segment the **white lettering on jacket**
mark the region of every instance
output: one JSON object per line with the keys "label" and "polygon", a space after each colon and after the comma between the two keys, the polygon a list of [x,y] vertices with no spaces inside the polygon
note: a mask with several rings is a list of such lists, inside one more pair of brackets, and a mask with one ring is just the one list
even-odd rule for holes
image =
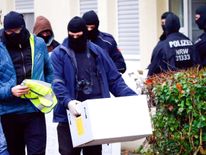
{"label": "white lettering on jacket", "polygon": [[191,59],[188,49],[179,49],[177,50],[176,51],[176,61],[181,61],[190,60]]}
{"label": "white lettering on jacket", "polygon": [[177,47],[191,46],[192,44],[193,43],[189,40],[175,40],[173,41],[169,41],[169,44],[170,48]]}

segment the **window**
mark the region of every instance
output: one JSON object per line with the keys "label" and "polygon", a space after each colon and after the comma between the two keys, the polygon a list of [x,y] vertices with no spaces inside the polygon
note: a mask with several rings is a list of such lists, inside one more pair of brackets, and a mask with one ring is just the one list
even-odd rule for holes
{"label": "window", "polygon": [[80,16],[81,16],[86,12],[90,10],[94,10],[97,14],[97,0],[80,0]]}
{"label": "window", "polygon": [[139,49],[139,25],[138,6],[138,0],[128,0],[130,1],[122,0],[118,0],[118,42],[119,47],[123,54],[131,55],[135,54],[135,55],[139,54],[140,50]]}
{"label": "window", "polygon": [[183,4],[183,0],[170,0],[169,3],[169,10],[177,15],[180,19],[181,28],[182,27],[184,27],[184,15]]}
{"label": "window", "polygon": [[24,16],[25,21],[27,29],[28,29],[31,33],[33,29],[34,19],[34,0],[15,0],[15,5],[16,11],[23,14]]}

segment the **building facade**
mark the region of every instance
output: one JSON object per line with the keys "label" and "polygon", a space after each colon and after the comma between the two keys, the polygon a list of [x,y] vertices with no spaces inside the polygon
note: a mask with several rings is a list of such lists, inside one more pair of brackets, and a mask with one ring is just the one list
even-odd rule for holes
{"label": "building facade", "polygon": [[194,18],[195,10],[199,5],[206,4],[206,0],[42,0],[0,0],[0,9],[2,16],[12,10],[15,10],[24,14],[24,15],[28,29],[32,32],[35,16],[42,15],[48,18],[51,22],[54,32],[56,40],[62,42],[65,37],[67,37],[67,24],[72,17],[76,15],[81,16],[84,12],[92,9],[97,12],[100,19],[100,31],[111,33],[114,36],[118,43],[119,47],[122,52],[127,64],[128,71],[133,71],[137,69],[146,69],[149,63],[152,51],[158,40],[160,35],[162,32],[160,24],[160,18],[162,13],[169,10],[175,12],[180,17],[181,23],[181,31],[192,39],[194,40],[201,33],[195,23]]}

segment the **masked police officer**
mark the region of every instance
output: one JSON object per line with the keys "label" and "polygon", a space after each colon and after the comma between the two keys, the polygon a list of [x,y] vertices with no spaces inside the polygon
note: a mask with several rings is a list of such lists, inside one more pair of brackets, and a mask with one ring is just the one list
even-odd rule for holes
{"label": "masked police officer", "polygon": [[76,16],[71,19],[68,24],[67,31],[68,29],[68,36],[61,45],[55,48],[51,56],[52,63],[54,70],[54,74],[53,89],[58,99],[58,103],[54,110],[54,122],[59,122],[57,129],[59,145],[59,151],[61,155],[80,155],[81,150],[83,150],[83,155],[101,155],[101,145],[73,148],[69,126],[67,117],[66,110],[70,111],[72,115],[76,116],[80,115],[76,105],[85,100],[90,99],[102,98],[106,98],[110,97],[110,92],[115,96],[123,96],[136,95],[136,93],[129,88],[125,83],[121,75],[118,71],[111,59],[104,53],[103,49],[89,41],[87,37],[87,30],[85,21],[81,18]]}
{"label": "masked police officer", "polygon": [[197,25],[198,25],[199,29],[203,30],[204,31],[198,38],[195,43],[195,45],[196,49],[200,56],[201,65],[204,67],[205,65],[206,67],[206,5],[205,5],[198,7],[196,10],[195,20]]}
{"label": "masked police officer", "polygon": [[117,68],[120,73],[124,73],[126,70],[126,65],[123,57],[120,51],[117,47],[117,44],[115,40],[112,35],[104,32],[99,31],[98,26],[99,28],[99,20],[97,14],[92,10],[89,11],[84,13],[82,17],[85,21],[87,26],[88,32],[88,37],[91,41],[99,46],[104,49],[106,53],[108,53],[111,58],[115,64]]}
{"label": "masked police officer", "polygon": [[[155,57],[155,56],[157,53],[159,46],[160,48],[159,44],[162,44],[160,43],[166,39],[165,24],[165,20],[168,14],[172,13],[170,12],[164,12],[161,17],[161,25],[163,32],[159,38],[159,40],[157,44],[153,50],[151,58],[151,63]],[[149,64],[148,68],[149,68],[151,64]]]}
{"label": "masked police officer", "polygon": [[46,17],[42,16],[38,16],[36,19],[36,21],[33,28],[33,33],[37,35],[39,37],[43,38],[47,46],[48,52],[51,52],[54,48],[58,46],[59,44],[54,38],[54,33],[50,22]]}
{"label": "masked police officer", "polygon": [[157,46],[154,52],[156,53],[152,60],[151,59],[151,64],[149,65],[149,69],[148,76],[149,76],[170,70],[172,70],[185,69],[196,65],[198,61],[198,56],[196,52],[193,44],[191,40],[183,34],[179,32],[180,27],[180,23],[179,18],[173,13],[169,13],[171,14],[168,14],[165,20],[165,29],[166,39],[157,45]]}
{"label": "masked police officer", "polygon": [[34,106],[30,100],[21,98],[23,96],[29,92],[29,87],[21,85],[22,81],[25,79],[41,80],[42,81],[51,82],[53,78],[53,69],[51,65],[47,50],[46,45],[42,39],[30,33],[26,27],[25,22],[23,15],[15,11],[11,11],[4,16],[4,27],[2,35],[2,41],[0,44],[0,86],[0,111],[1,121],[4,133],[6,138],[8,149],[10,155],[25,155],[25,147],[26,147],[28,155],[45,155],[46,151],[46,124],[45,115],[36,108]]}

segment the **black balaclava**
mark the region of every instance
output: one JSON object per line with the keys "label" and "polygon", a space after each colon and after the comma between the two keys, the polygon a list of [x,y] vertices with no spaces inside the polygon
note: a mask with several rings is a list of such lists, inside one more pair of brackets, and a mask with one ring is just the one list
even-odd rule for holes
{"label": "black balaclava", "polygon": [[[166,25],[161,25],[162,27],[163,32],[161,36],[160,37],[161,42],[162,41],[166,39],[165,26]],[[163,13],[161,17],[161,20],[166,19],[166,17],[170,14],[172,14],[172,12],[168,12],[170,11]]]}
{"label": "black balaclava", "polygon": [[179,32],[180,27],[180,23],[179,18],[178,16],[172,13],[173,14],[168,14],[166,18],[165,25],[165,31],[167,37],[169,34]]}
{"label": "black balaclava", "polygon": [[196,10],[196,14],[199,14],[200,16],[201,17],[197,20],[196,21],[197,26],[198,24],[199,29],[201,29],[205,31],[206,31],[206,5],[205,5],[198,7]]}
{"label": "black balaclava", "polygon": [[25,22],[22,14],[12,11],[5,15],[3,25],[4,23],[4,29],[5,31],[9,29],[19,28],[23,28],[22,29],[19,34],[14,32],[13,33],[9,35],[4,32],[5,37],[6,41],[6,44],[9,46],[17,47],[20,45],[18,44],[23,44],[27,43],[29,35],[27,34],[29,33],[27,29],[25,27]]}
{"label": "black balaclava", "polygon": [[[38,36],[44,39],[45,42],[47,46],[50,46],[53,40],[54,40],[54,36],[52,31],[50,30],[46,30],[42,32],[41,32],[36,36]],[[46,31],[50,31],[50,34],[52,35],[46,35],[46,36],[41,33],[44,33]]]}
{"label": "black balaclava", "polygon": [[69,31],[74,33],[81,32],[82,30],[83,34],[83,35],[77,38],[73,38],[73,37],[69,35],[69,47],[75,51],[73,52],[84,52],[86,50],[87,44],[87,30],[85,21],[80,17],[76,16],[72,18],[68,24],[67,29],[69,33]]}
{"label": "black balaclava", "polygon": [[98,26],[99,28],[99,20],[97,14],[92,10],[90,11],[89,11],[83,14],[82,18],[85,20],[87,26],[88,25],[95,25],[95,28],[93,30],[89,31],[88,32],[88,38],[92,40],[95,40],[97,37],[99,33]]}
{"label": "black balaclava", "polygon": [[[161,19],[161,20],[166,19],[166,17],[170,14],[172,14],[172,12],[166,12],[162,14]],[[165,31],[165,27],[166,26],[162,25],[162,30]]]}

